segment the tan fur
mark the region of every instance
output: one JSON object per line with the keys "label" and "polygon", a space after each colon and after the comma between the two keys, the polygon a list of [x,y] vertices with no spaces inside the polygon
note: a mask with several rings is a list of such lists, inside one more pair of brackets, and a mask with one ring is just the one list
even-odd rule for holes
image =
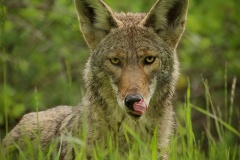
{"label": "tan fur", "polygon": [[[6,152],[8,147],[18,143],[24,148],[24,137],[26,136],[36,143],[35,141],[37,133],[40,134],[40,143],[43,148],[55,139],[61,139],[59,146],[61,149],[61,159],[67,160],[74,159],[73,149],[69,143],[61,137],[71,136],[80,138],[84,127],[86,131],[87,147],[87,152],[89,159],[93,154],[94,146],[96,142],[102,146],[107,147],[109,135],[118,147],[120,152],[127,153],[129,147],[127,144],[124,127],[127,126],[138,135],[144,143],[149,142],[153,136],[155,130],[157,130],[158,148],[158,156],[160,156],[160,152],[169,145],[169,138],[172,133],[174,114],[171,103],[178,75],[178,60],[176,54],[176,48],[185,27],[188,4],[188,0],[158,0],[149,13],[145,14],[121,13],[113,13],[109,7],[101,0],[75,0],[81,31],[91,51],[84,73],[86,93],[81,105],[74,107],[61,106],[37,113],[30,113],[25,115],[19,123],[6,137],[3,141],[3,148]],[[125,97],[130,94],[142,96],[148,106],[146,112],[138,118],[131,117],[131,111],[124,103]],[[147,64],[146,60],[148,56],[156,58],[151,64]],[[160,157],[167,160],[167,152]],[[120,62],[115,64],[112,62]]]}

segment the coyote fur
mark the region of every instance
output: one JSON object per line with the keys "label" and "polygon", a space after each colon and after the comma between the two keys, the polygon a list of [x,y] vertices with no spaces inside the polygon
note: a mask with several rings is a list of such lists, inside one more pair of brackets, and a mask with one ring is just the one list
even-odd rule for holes
{"label": "coyote fur", "polygon": [[91,158],[93,154],[94,146],[97,143],[106,148],[109,143],[109,138],[118,145],[117,147],[121,153],[128,153],[129,147],[129,140],[134,142],[133,137],[127,140],[125,130],[126,126],[139,136],[144,143],[150,142],[156,131],[158,157],[161,159],[167,159],[169,153],[161,154],[159,153],[169,146],[169,138],[173,131],[174,117],[174,112],[172,106],[172,98],[175,91],[175,87],[178,76],[178,69],[179,65],[176,53],[176,48],[185,28],[188,6],[188,0],[158,0],[152,8],[147,14],[141,13],[115,13],[101,0],[75,0],[76,7],[81,31],[90,50],[89,58],[84,71],[84,79],[86,92],[81,104],[75,107],[67,106],[60,106],[44,111],[31,113],[24,115],[20,122],[7,135],[3,141],[3,149],[6,153],[9,146],[19,144],[24,150],[24,137],[28,137],[32,143],[36,143],[36,135],[40,133],[39,144],[44,148],[55,139],[62,140],[57,146],[61,148],[60,159],[66,160],[75,158],[76,149],[73,149],[69,143],[61,137],[68,136],[77,138],[85,127],[86,133],[86,147],[87,157]]}

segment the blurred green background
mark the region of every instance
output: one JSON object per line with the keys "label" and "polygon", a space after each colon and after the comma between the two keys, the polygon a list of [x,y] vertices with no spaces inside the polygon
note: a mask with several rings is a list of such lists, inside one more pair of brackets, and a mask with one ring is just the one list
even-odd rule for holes
{"label": "blurred green background", "polygon": [[[80,102],[81,98],[84,93],[82,77],[82,71],[88,55],[88,49],[79,30],[79,28],[73,1],[69,0],[1,0],[1,7],[0,24],[1,22],[0,43],[1,47],[0,56],[0,138],[4,136],[7,128],[11,129],[25,113],[38,110],[43,110],[55,106],[64,104],[69,105],[76,105]],[[231,125],[239,131],[240,111],[240,23],[239,14],[240,0],[234,0],[229,1],[221,0],[190,0],[190,6],[186,30],[178,49],[178,53],[180,61],[181,75],[177,88],[177,92],[174,100],[176,113],[180,118],[183,114],[181,108],[184,101],[189,78],[191,85],[191,102],[195,105],[202,107],[206,110],[206,97],[203,80],[207,81],[211,95],[213,103],[216,109],[221,111],[223,120],[228,120],[229,105],[231,101],[231,90],[234,77],[237,81],[234,91],[233,109],[232,114],[233,119]],[[127,12],[147,12],[155,2],[155,0],[104,0],[114,11],[118,12],[122,11]],[[204,133],[205,119],[203,115],[193,110],[192,117],[196,135]]]}

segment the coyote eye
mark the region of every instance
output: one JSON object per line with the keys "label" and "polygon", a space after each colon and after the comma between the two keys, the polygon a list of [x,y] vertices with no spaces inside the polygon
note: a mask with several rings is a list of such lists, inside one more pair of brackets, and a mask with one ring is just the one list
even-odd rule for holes
{"label": "coyote eye", "polygon": [[149,65],[153,63],[155,61],[156,57],[152,56],[147,56],[144,60],[144,64]]}
{"label": "coyote eye", "polygon": [[110,62],[115,65],[119,65],[120,64],[120,60],[117,58],[112,58],[111,57]]}

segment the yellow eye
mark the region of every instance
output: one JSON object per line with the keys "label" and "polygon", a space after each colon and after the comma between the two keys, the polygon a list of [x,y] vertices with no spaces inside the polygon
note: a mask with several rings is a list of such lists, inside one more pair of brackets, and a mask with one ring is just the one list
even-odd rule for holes
{"label": "yellow eye", "polygon": [[115,65],[119,65],[120,64],[120,60],[117,58],[112,58],[111,57],[110,62]]}
{"label": "yellow eye", "polygon": [[153,63],[155,61],[156,57],[152,56],[147,56],[144,61],[144,63],[148,65]]}

